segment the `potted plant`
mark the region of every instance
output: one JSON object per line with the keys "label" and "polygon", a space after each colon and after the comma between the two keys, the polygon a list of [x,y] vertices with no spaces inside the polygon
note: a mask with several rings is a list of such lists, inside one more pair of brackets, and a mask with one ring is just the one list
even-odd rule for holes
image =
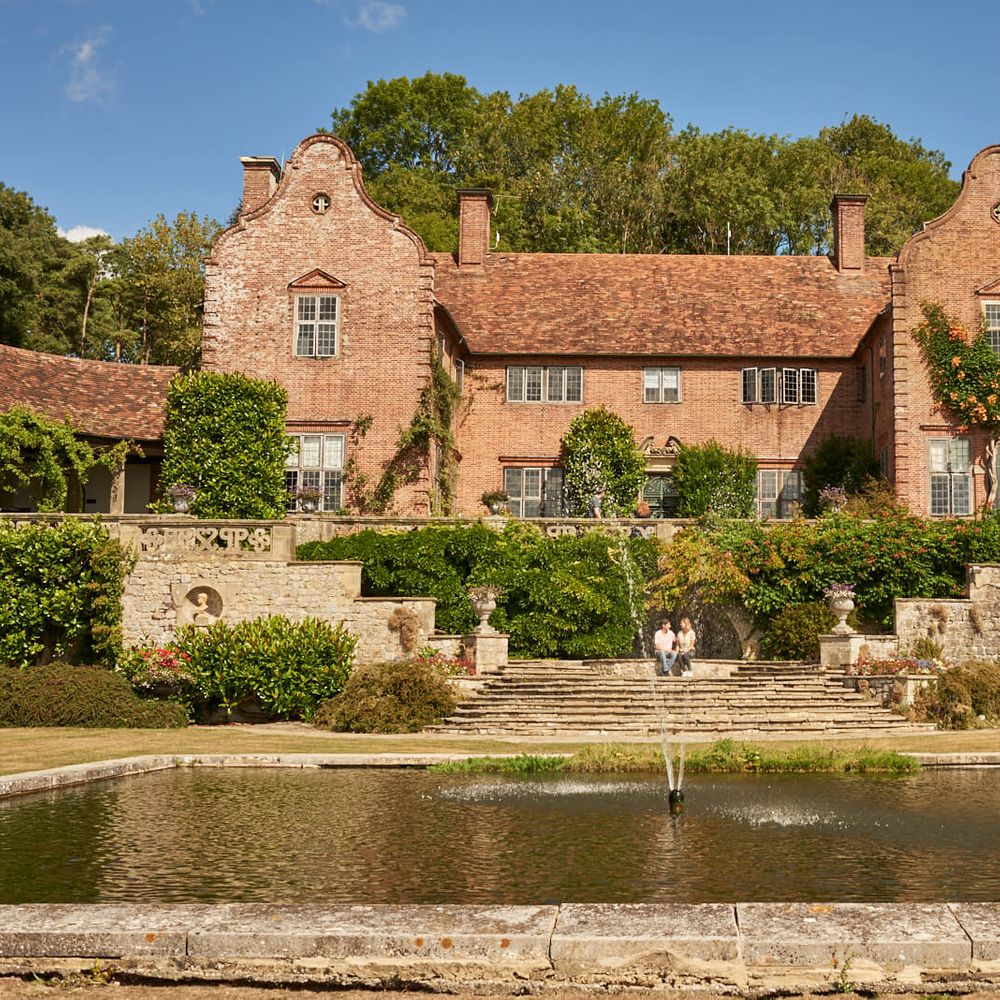
{"label": "potted plant", "polygon": [[494,584],[486,584],[470,587],[468,592],[473,608],[481,620],[475,630],[478,634],[493,632],[489,624],[489,617],[496,608],[497,604],[497,598],[503,593],[502,588]]}
{"label": "potted plant", "polygon": [[855,630],[846,623],[846,618],[855,607],[855,585],[851,583],[833,583],[825,589],[824,594],[828,601],[831,609],[838,618],[838,623],[832,630],[834,634],[850,634]]}
{"label": "potted plant", "polygon": [[509,500],[508,492],[498,489],[496,490],[487,490],[481,496],[481,502],[489,509],[492,514],[499,514]]}
{"label": "potted plant", "polygon": [[300,510],[305,513],[313,513],[318,511],[322,497],[322,491],[318,486],[298,486],[294,494],[298,502]]}
{"label": "potted plant", "polygon": [[197,490],[195,486],[188,484],[179,483],[169,486],[165,491],[166,497],[172,502],[173,508],[176,513],[186,513],[197,494]]}

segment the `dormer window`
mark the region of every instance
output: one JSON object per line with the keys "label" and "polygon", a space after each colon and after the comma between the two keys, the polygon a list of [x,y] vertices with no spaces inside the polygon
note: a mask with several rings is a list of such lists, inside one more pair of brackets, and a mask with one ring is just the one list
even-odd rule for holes
{"label": "dormer window", "polygon": [[339,309],[339,298],[335,295],[298,295],[296,299],[296,326],[295,355],[301,357],[334,357],[337,353],[337,336]]}

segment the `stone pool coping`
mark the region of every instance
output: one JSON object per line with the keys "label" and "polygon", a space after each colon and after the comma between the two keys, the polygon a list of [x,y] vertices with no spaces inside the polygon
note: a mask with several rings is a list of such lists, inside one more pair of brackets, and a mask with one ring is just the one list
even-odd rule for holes
{"label": "stone pool coping", "polygon": [[[306,753],[216,754],[210,753],[145,755],[79,764],[0,776],[0,799],[11,796],[182,767],[266,767],[289,768],[383,767],[388,768],[425,767],[432,764],[485,756],[481,753],[457,752],[451,753]],[[962,752],[958,753],[908,753],[924,767],[1000,767],[1000,752]],[[512,758],[520,755],[512,753],[492,753],[487,756]],[[570,753],[557,753],[550,756],[570,756]]]}
{"label": "stone pool coping", "polygon": [[[891,989],[1000,983],[1000,903],[753,903],[695,904],[558,904],[534,906],[318,905],[225,904],[218,905],[40,904],[0,905],[0,974],[41,974],[92,971],[95,963],[133,977],[181,981],[211,980],[383,987],[409,984],[446,992],[460,987],[514,993],[577,985],[599,987],[681,987],[738,993],[789,990],[843,990],[855,986]],[[246,767],[412,767],[475,756],[468,753],[384,754],[201,754],[139,756],[0,777],[0,798],[185,766]],[[1000,766],[1000,753],[914,754],[925,766]]]}
{"label": "stone pool coping", "polygon": [[877,904],[761,903],[667,904],[571,904],[528,906],[318,905],[226,904],[221,905],[35,904],[0,906],[0,974],[90,973],[98,962],[104,973],[172,981],[212,980],[383,987],[420,986],[440,991],[488,986],[495,992],[521,993],[573,985],[698,988],[732,992],[880,989],[993,984],[1000,982],[1000,903],[941,903]]}

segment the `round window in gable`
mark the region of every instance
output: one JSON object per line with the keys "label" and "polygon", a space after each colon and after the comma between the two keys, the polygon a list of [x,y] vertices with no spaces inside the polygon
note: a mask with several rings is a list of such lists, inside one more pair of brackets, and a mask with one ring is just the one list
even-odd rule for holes
{"label": "round window in gable", "polygon": [[325,214],[331,206],[331,200],[327,194],[322,192],[316,194],[312,200],[311,205],[313,211],[317,214]]}

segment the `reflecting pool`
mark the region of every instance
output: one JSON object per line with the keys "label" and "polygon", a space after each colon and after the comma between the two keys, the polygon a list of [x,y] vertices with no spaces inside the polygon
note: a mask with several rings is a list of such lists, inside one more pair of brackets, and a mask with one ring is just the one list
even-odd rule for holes
{"label": "reflecting pool", "polygon": [[691,776],[686,783],[686,813],[668,816],[666,779],[659,777],[452,777],[411,770],[338,769],[304,770],[187,768],[0,801],[0,902],[212,902],[227,901],[421,903],[498,903],[724,901],[976,901],[1000,899],[1000,770],[930,770],[907,777],[760,776]]}

